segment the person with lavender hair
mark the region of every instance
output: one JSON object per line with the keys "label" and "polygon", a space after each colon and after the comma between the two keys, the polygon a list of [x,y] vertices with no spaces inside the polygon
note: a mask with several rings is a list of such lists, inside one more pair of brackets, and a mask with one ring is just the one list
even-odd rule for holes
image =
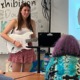
{"label": "person with lavender hair", "polygon": [[54,47],[53,48],[52,58],[50,60],[46,68],[45,76],[45,80],[80,80],[80,48],[79,44],[77,40],[74,36],[70,35],[62,35],[56,43]]}

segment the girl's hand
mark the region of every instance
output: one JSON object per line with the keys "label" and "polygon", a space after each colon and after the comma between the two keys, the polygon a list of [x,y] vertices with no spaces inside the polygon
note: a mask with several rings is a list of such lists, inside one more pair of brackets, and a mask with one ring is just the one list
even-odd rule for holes
{"label": "girl's hand", "polygon": [[4,73],[1,69],[0,72],[0,74],[3,74]]}
{"label": "girl's hand", "polygon": [[19,48],[23,46],[22,45],[20,42],[16,41],[14,41],[14,45]]}

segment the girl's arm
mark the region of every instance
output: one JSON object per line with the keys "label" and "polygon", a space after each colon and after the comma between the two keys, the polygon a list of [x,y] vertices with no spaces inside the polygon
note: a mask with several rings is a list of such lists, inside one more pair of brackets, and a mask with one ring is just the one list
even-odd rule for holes
{"label": "girl's arm", "polygon": [[14,40],[8,36],[8,33],[12,30],[16,23],[16,20],[14,19],[12,20],[11,20],[9,24],[5,27],[4,31],[1,33],[1,37],[2,37],[6,40],[12,43],[14,43]]}

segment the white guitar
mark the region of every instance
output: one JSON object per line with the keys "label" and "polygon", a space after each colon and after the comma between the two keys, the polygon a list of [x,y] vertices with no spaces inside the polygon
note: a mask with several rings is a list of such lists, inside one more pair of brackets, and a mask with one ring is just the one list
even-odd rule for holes
{"label": "white guitar", "polygon": [[17,47],[13,44],[7,41],[7,46],[9,53],[15,53],[21,51],[23,49],[27,49],[28,50],[32,48],[28,48],[28,42],[37,41],[37,38],[35,38],[31,39],[31,34],[33,34],[33,32],[27,32],[21,35],[15,34],[9,34],[9,37],[13,38],[14,40],[19,41],[22,45],[22,47],[20,48]]}

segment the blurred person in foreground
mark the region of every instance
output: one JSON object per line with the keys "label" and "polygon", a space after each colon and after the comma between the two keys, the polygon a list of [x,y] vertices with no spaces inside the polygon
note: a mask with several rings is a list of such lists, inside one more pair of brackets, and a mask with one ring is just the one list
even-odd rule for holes
{"label": "blurred person in foreground", "polygon": [[4,74],[7,74],[1,70],[0,71],[0,80],[15,80],[10,77],[5,76]]}
{"label": "blurred person in foreground", "polygon": [[71,35],[63,35],[63,37],[62,35],[56,43],[53,49],[52,58],[50,60],[48,65],[47,66],[46,71],[45,80],[80,80],[80,47],[78,41],[77,42],[76,38]]}

